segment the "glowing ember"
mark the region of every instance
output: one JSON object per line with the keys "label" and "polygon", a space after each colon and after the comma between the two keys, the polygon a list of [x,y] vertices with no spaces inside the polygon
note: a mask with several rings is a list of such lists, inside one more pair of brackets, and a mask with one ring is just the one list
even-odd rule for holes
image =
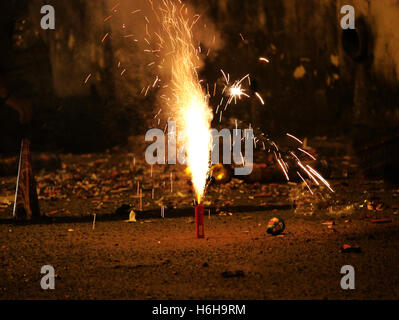
{"label": "glowing ember", "polygon": [[225,74],[223,70],[221,70],[221,71],[226,82],[225,85],[223,92],[227,89],[228,89],[227,93],[229,97],[228,101],[226,103],[226,107],[231,103],[233,99],[234,99],[236,103],[237,97],[240,101],[241,96],[249,97],[249,95],[245,93],[245,89],[242,88],[242,81],[248,78],[249,80],[249,74],[245,76],[240,80],[233,83],[233,85],[229,86],[229,76]]}
{"label": "glowing ember", "polygon": [[262,61],[268,63],[270,62],[267,58],[263,57],[261,57],[260,56],[259,61]]}

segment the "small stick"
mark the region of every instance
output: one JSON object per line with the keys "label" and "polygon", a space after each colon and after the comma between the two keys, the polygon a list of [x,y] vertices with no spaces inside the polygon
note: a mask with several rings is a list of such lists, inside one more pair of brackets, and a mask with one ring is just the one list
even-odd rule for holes
{"label": "small stick", "polygon": [[93,232],[95,228],[96,218],[96,214],[94,214],[93,222],[92,227]]}
{"label": "small stick", "polygon": [[153,165],[151,165],[150,173],[151,179],[153,175]]}
{"label": "small stick", "polygon": [[140,189],[140,211],[142,211],[142,189]]}
{"label": "small stick", "polygon": [[152,199],[154,199],[154,188],[152,188]]}
{"label": "small stick", "polygon": [[211,211],[209,208],[208,213],[208,219],[210,219],[210,215]]}
{"label": "small stick", "polygon": [[170,181],[171,189],[171,193],[173,193],[173,174],[171,171],[170,176]]}
{"label": "small stick", "polygon": [[137,195],[141,194],[140,193],[140,183],[138,180],[137,185]]}

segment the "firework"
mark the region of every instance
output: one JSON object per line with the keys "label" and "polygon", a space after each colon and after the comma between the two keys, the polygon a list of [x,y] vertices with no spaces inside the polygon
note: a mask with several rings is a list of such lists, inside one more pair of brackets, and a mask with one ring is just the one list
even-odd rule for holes
{"label": "firework", "polygon": [[[141,92],[145,97],[153,90],[160,90],[159,95],[164,108],[157,111],[154,120],[161,126],[161,110],[167,111],[168,119],[174,119],[183,139],[180,143],[179,150],[184,148],[186,155],[186,163],[190,172],[197,203],[200,203],[204,195],[209,168],[211,145],[210,126],[213,116],[208,99],[216,96],[217,84],[214,83],[212,91],[209,84],[199,79],[198,72],[202,63],[200,56],[203,52],[209,55],[210,49],[204,50],[195,38],[193,33],[194,27],[200,19],[200,15],[190,13],[190,9],[178,0],[164,0],[159,2],[161,7],[155,7],[153,2],[149,0],[154,16],[149,18],[139,9],[130,12],[137,16],[141,15],[145,26],[141,39],[145,47],[144,52],[149,55],[149,60],[144,64],[153,75],[149,83],[142,88]],[[274,153],[277,162],[287,180],[291,180],[289,175],[293,166],[299,178],[304,182],[311,192],[311,183],[318,186],[323,183],[332,193],[333,190],[329,184],[314,168],[303,164],[295,152],[300,151],[299,155],[304,155],[316,161],[316,157],[304,150],[303,141],[291,134],[286,135],[300,144],[300,148],[283,152],[274,141],[267,137],[258,127],[258,134],[254,134],[254,147],[262,146],[264,151]],[[236,103],[243,98],[250,98],[250,89],[245,87],[251,85],[250,73],[238,80],[230,81],[230,75],[221,70],[224,80],[220,102],[216,109],[220,123],[227,108],[232,102]],[[254,92],[253,96],[263,105],[266,103],[259,92]],[[140,37],[135,34],[124,34],[123,37],[128,39],[134,37],[135,43]],[[270,63],[269,59],[265,57],[259,57],[259,62]],[[103,42],[112,35],[107,33],[101,41]],[[126,69],[122,69],[121,76],[126,73]],[[108,16],[103,20],[108,21],[112,16]],[[90,79],[90,75],[85,80],[85,84]],[[112,11],[119,9],[117,4]],[[246,41],[241,33],[241,40]],[[164,131],[168,130],[166,124]],[[173,183],[171,179],[171,192]],[[118,62],[118,68],[122,67]],[[237,119],[235,125],[237,127]]]}
{"label": "firework", "polygon": [[208,105],[208,99],[202,88],[197,72],[200,62],[198,51],[194,45],[194,39],[192,31],[192,27],[198,20],[200,16],[188,17],[184,5],[180,4],[176,5],[170,1],[164,1],[159,14],[162,28],[161,33],[157,36],[160,41],[158,46],[168,50],[167,55],[165,58],[170,68],[170,76],[168,89],[170,98],[168,104],[176,118],[177,126],[185,140],[181,143],[184,143],[187,155],[186,160],[190,171],[194,189],[198,203],[200,203],[204,193],[209,165],[211,146],[210,124],[213,117],[212,111]]}

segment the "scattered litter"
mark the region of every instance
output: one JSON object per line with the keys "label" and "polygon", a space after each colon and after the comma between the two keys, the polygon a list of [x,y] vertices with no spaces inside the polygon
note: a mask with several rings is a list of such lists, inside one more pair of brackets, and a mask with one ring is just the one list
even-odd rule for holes
{"label": "scattered litter", "polygon": [[384,203],[380,200],[376,199],[372,199],[371,201],[367,201],[367,209],[371,211],[383,211],[385,207]]}
{"label": "scattered litter", "polygon": [[232,212],[228,212],[222,211],[219,213],[219,216],[232,216],[233,215]]}
{"label": "scattered litter", "polygon": [[94,232],[96,220],[96,214],[94,214],[93,219],[92,229]]}
{"label": "scattered litter", "polygon": [[333,221],[328,221],[324,222],[321,224],[326,225],[330,226],[335,225],[335,222]]}
{"label": "scattered litter", "polygon": [[71,232],[75,231],[73,230],[75,229],[69,229],[66,231]]}
{"label": "scattered litter", "polygon": [[294,71],[293,76],[295,79],[300,79],[304,77],[306,73],[306,70],[303,65],[299,65]]}
{"label": "scattered litter", "polygon": [[285,224],[282,218],[277,217],[273,217],[269,222],[267,228],[267,233],[268,233],[274,236],[281,234],[285,229]]}
{"label": "scattered litter", "polygon": [[129,215],[129,219],[124,221],[129,223],[133,222],[137,222],[136,219],[136,212],[135,214],[134,210],[131,210]]}
{"label": "scattered litter", "polygon": [[11,195],[9,196],[4,196],[0,197],[0,208],[6,208],[12,204],[13,204],[15,195]]}
{"label": "scattered litter", "polygon": [[341,249],[341,252],[344,253],[349,253],[353,252],[356,253],[360,253],[362,252],[360,247],[356,246],[352,246],[347,244],[344,244]]}

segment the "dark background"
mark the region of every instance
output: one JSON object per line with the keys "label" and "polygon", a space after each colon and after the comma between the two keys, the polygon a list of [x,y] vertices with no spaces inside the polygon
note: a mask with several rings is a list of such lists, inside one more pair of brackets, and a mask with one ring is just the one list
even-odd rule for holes
{"label": "dark background", "polygon": [[[206,61],[201,76],[211,84],[221,78],[220,69],[228,71],[234,80],[250,72],[252,80],[252,89],[260,92],[266,101],[264,108],[255,99],[245,100],[230,108],[224,118],[238,118],[257,125],[274,137],[290,132],[302,137],[323,136],[332,137],[345,136],[357,143],[359,135],[365,141],[376,141],[394,136],[399,122],[398,105],[399,36],[396,31],[399,24],[399,4],[392,1],[278,0],[233,1],[223,0],[196,1],[191,2],[198,12],[211,21],[221,40],[221,45]],[[30,99],[33,103],[34,112],[31,126],[32,148],[36,151],[90,152],[125,144],[129,136],[144,134],[156,110],[155,93],[144,97],[140,92],[146,77],[141,65],[138,48],[124,42],[115,36],[102,43],[103,34],[115,32],[115,24],[103,22],[117,1],[92,1],[88,0],[50,1],[56,11],[56,30],[41,30],[40,25],[42,1],[14,0],[0,3],[0,75],[12,93]],[[17,153],[20,145],[21,131],[16,111],[1,103],[0,110],[0,153],[6,154]],[[340,27],[340,7],[351,3],[356,9],[356,31],[343,33]],[[122,79],[117,64],[122,59],[128,65],[126,77]],[[270,58],[270,64],[258,63],[259,56]],[[141,1],[122,1],[134,7]],[[83,83],[88,74],[93,74],[87,84]],[[217,105],[219,98],[210,101],[213,107]]]}

